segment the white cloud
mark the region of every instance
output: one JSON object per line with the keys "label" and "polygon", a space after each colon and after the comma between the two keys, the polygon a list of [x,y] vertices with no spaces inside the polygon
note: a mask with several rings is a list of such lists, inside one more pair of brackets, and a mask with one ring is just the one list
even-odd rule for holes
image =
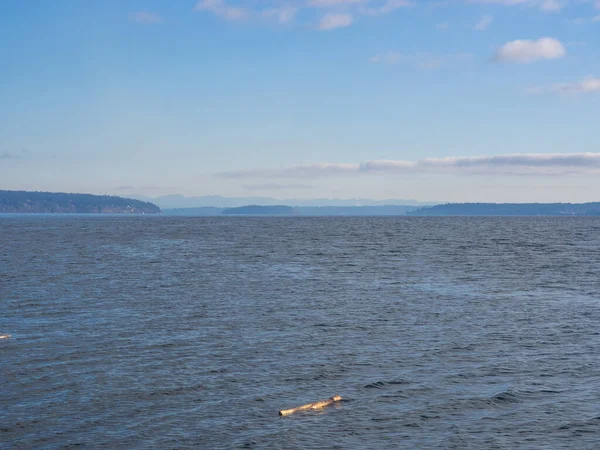
{"label": "white cloud", "polygon": [[551,38],[542,38],[537,40],[516,40],[503,45],[496,53],[494,57],[494,61],[503,62],[529,63],[541,60],[551,60],[563,57],[566,53],[564,45],[558,40]]}
{"label": "white cloud", "polygon": [[514,154],[491,156],[452,157],[440,158],[428,158],[416,161],[394,160],[372,160],[357,164],[329,163],[317,163],[309,165],[296,166],[280,169],[260,169],[221,173],[220,176],[231,178],[311,178],[365,174],[403,174],[426,173],[441,173],[462,175],[477,174],[532,175],[536,176],[593,173],[600,173],[600,153],[555,153],[553,154]]}
{"label": "white cloud", "polygon": [[353,22],[353,15],[346,13],[328,13],[323,16],[320,20],[317,26],[317,29],[325,31],[331,30],[336,28],[349,27]]}
{"label": "white cloud", "polygon": [[159,24],[163,23],[163,18],[159,14],[151,12],[145,11],[138,11],[130,15],[130,19],[134,22],[142,24],[152,25],[153,24]]}
{"label": "white cloud", "polygon": [[482,17],[480,21],[474,26],[474,29],[478,31],[483,31],[489,28],[493,21],[493,16],[489,15],[485,15],[487,16]]}
{"label": "white cloud", "polygon": [[243,8],[229,6],[222,0],[200,0],[195,7],[195,11],[208,11],[219,17],[229,21],[236,21],[244,19],[248,17],[249,11]]}
{"label": "white cloud", "polygon": [[591,76],[579,81],[570,83],[559,83],[548,86],[536,87],[527,89],[528,93],[538,94],[551,92],[554,93],[570,94],[593,93],[600,93],[600,77],[591,77]]}

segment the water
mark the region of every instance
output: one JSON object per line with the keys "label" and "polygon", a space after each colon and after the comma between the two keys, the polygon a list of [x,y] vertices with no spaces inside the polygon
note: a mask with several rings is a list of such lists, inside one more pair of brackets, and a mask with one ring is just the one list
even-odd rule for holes
{"label": "water", "polygon": [[[223,448],[516,449],[597,449],[600,439],[600,219],[571,218],[205,218],[24,216],[0,218],[0,332],[14,335],[0,342],[0,449],[103,448],[120,449]],[[339,393],[346,400],[320,411],[279,418],[277,410],[323,399]]]}

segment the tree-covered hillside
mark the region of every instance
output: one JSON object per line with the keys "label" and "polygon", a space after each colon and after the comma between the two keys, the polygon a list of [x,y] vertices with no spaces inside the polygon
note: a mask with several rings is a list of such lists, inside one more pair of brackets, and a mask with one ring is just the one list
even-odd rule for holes
{"label": "tree-covered hillside", "polygon": [[464,203],[446,204],[429,207],[424,207],[408,213],[409,215],[424,216],[600,216],[600,202],[576,204],[568,203],[484,203]]}
{"label": "tree-covered hillside", "polygon": [[154,204],[137,200],[113,196],[82,194],[39,192],[0,190],[0,213],[106,213],[149,214],[158,214],[162,211]]}

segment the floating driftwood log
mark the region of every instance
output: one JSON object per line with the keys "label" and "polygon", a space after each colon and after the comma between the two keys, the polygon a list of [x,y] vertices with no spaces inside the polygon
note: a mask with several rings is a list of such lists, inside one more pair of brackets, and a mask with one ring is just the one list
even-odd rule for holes
{"label": "floating driftwood log", "polygon": [[321,409],[334,403],[342,400],[342,396],[336,395],[326,400],[313,403],[290,409],[284,410],[280,410],[279,413],[280,416],[286,416],[301,411]]}
{"label": "floating driftwood log", "polygon": [[9,334],[5,334],[7,335],[0,335],[0,339],[7,339],[11,337],[11,335]]}

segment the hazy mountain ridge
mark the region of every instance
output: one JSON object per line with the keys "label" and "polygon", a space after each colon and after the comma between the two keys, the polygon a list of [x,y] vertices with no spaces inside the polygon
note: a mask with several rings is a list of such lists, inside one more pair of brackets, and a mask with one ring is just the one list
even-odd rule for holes
{"label": "hazy mountain ridge", "polygon": [[325,198],[305,199],[295,199],[297,198],[284,199],[269,197],[227,197],[218,195],[198,196],[188,197],[179,194],[154,197],[150,197],[131,195],[130,197],[145,201],[151,202],[163,209],[198,208],[205,207],[230,208],[252,205],[271,206],[284,205],[298,207],[303,206],[307,207],[330,206],[388,206],[392,205],[405,206],[426,206],[439,204],[441,202],[421,202],[410,199],[392,199],[376,200],[363,198],[349,199],[329,199]]}
{"label": "hazy mountain ridge", "polygon": [[162,211],[167,215],[192,216],[247,215],[275,215],[298,216],[389,216],[404,215],[409,211],[413,210],[417,207],[404,205],[364,206],[300,206],[278,205],[246,205],[241,207],[227,208],[206,207],[194,208],[186,208],[166,209]]}
{"label": "hazy mountain ridge", "polygon": [[238,215],[275,215],[298,216],[439,216],[600,216],[600,202],[579,204],[565,203],[466,203],[446,204],[427,207],[419,207],[404,205],[365,206],[300,206],[278,205],[245,205],[241,207],[227,208],[206,207],[194,208],[164,209],[164,214],[171,215],[203,216]]}
{"label": "hazy mountain ridge", "polygon": [[249,205],[240,207],[224,209],[221,214],[226,215],[298,215],[297,208],[291,206],[279,205],[270,205],[266,206],[262,205]]}

